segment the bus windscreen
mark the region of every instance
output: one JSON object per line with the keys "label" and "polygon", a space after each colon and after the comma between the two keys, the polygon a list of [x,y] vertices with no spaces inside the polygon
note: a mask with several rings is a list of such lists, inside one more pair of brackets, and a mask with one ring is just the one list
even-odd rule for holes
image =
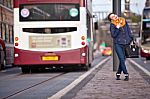
{"label": "bus windscreen", "polygon": [[79,21],[80,19],[80,17],[79,4],[58,4],[50,3],[48,4],[21,4],[19,10],[20,21]]}
{"label": "bus windscreen", "polygon": [[142,45],[149,46],[150,46],[150,9],[145,9],[143,10],[143,14],[142,27]]}
{"label": "bus windscreen", "polygon": [[144,9],[143,11],[143,15],[142,26],[142,30],[145,31],[150,31],[150,9]]}
{"label": "bus windscreen", "polygon": [[150,9],[144,9],[143,14],[143,19],[150,19]]}

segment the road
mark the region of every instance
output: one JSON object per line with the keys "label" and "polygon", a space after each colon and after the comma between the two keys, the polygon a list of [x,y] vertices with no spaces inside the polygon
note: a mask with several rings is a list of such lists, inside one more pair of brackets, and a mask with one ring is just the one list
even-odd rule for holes
{"label": "road", "polygon": [[[73,70],[69,72],[63,72],[63,70],[59,71],[55,70],[56,71],[50,70],[52,71],[44,71],[37,73],[26,74],[22,74],[21,69],[17,67],[13,68],[11,68],[1,71],[0,72],[0,99],[38,99],[46,99],[59,91],[68,85],[80,76],[86,72],[87,71],[79,70]],[[93,63],[91,68],[92,68],[96,65],[102,60],[106,58],[107,57],[102,57],[99,55],[95,55],[95,59]]]}
{"label": "road", "polygon": [[150,60],[146,60],[146,59],[141,57],[139,58],[135,58],[131,59],[133,60],[141,66],[150,72]]}
{"label": "road", "polygon": [[146,60],[145,58],[139,57],[140,58],[136,58],[128,59],[134,68],[134,69],[138,71],[141,76],[150,84],[150,60]]}
{"label": "road", "polygon": [[[79,70],[73,70],[69,72],[66,72],[62,70],[60,71],[54,70],[56,71],[50,70],[52,71],[44,71],[36,73],[27,74],[23,74],[21,73],[21,69],[17,67],[13,68],[11,68],[1,71],[0,72],[0,99],[46,99],[54,95],[58,92],[65,88],[70,84],[83,75],[87,73],[87,71]],[[144,68],[149,71],[150,71],[150,61],[145,61],[145,59],[141,58],[137,58],[139,59],[132,59],[133,61],[137,63]],[[89,71],[96,67],[100,62],[109,57],[105,57],[98,54],[96,54],[95,57],[94,61],[93,61],[91,69]],[[86,79],[85,84],[95,75],[92,72],[93,76],[89,77]],[[148,79],[150,78],[149,76],[143,76],[143,78]],[[140,68],[139,70],[138,68],[137,71],[141,72]],[[101,69],[97,69],[98,72]]]}

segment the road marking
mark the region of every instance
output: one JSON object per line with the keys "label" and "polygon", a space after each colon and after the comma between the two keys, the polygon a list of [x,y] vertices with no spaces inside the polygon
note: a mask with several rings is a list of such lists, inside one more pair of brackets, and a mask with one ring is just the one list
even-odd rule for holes
{"label": "road marking", "polygon": [[6,71],[8,70],[4,70],[0,71],[2,73],[8,72]]}
{"label": "road marking", "polygon": [[150,72],[138,64],[134,61],[130,59],[129,61],[139,68],[140,69],[149,76],[150,76]]}
{"label": "road marking", "polygon": [[107,58],[103,60],[97,65],[91,69],[87,72],[82,75],[77,79],[63,89],[58,92],[52,96],[50,97],[47,98],[49,99],[59,99],[67,93],[77,85],[85,78],[89,75],[102,64],[106,62],[106,61],[110,59],[110,57],[107,57]]}
{"label": "road marking", "polygon": [[21,70],[21,68],[15,67],[11,68],[10,68],[0,71],[2,73],[3,73],[11,71],[16,70],[16,69]]}

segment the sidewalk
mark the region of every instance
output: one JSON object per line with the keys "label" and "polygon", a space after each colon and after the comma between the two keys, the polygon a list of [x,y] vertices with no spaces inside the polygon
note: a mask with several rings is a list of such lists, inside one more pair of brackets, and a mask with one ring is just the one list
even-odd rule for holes
{"label": "sidewalk", "polygon": [[128,71],[129,71],[130,77],[129,81],[124,81],[124,76],[122,73],[121,80],[115,80],[115,72],[113,72],[112,68],[112,59],[106,63],[100,71],[98,71],[96,75],[81,89],[73,99],[150,99],[150,84],[147,83],[137,71],[133,69],[133,68],[128,62],[126,63]]}

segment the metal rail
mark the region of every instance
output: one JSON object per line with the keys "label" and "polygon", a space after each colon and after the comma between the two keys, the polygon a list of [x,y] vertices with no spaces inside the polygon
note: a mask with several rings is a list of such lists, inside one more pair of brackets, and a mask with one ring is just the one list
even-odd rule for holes
{"label": "metal rail", "polygon": [[2,98],[3,99],[11,98],[26,91],[38,86],[41,85],[46,82],[56,78],[63,75],[67,73],[68,72],[63,72],[65,73],[61,73],[53,77],[51,77],[45,80],[38,83],[32,85],[28,87],[15,92]]}

